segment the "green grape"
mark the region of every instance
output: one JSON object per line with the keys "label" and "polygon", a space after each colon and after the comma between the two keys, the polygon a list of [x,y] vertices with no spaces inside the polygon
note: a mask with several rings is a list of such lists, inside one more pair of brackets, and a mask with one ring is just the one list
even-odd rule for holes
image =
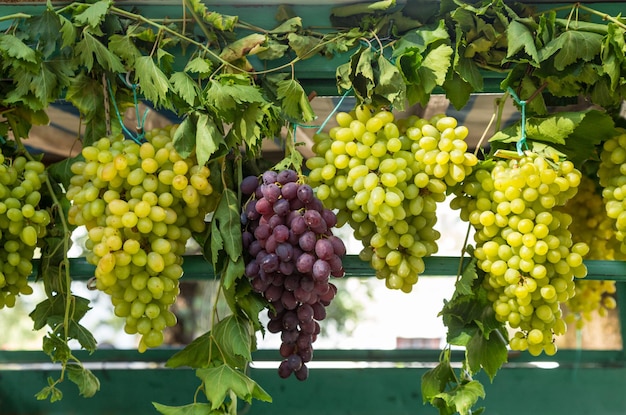
{"label": "green grape", "polygon": [[46,179],[45,165],[39,161],[29,160],[25,155],[17,155],[11,158],[0,153],[0,241],[4,248],[0,253],[0,308],[14,306],[18,295],[30,295],[34,291],[28,283],[28,278],[33,269],[32,260],[40,241],[47,233],[46,227],[50,220],[50,213],[39,205],[42,197],[40,191]]}
{"label": "green grape", "polygon": [[[555,167],[541,156],[532,153],[515,160],[484,163],[460,186],[455,189],[455,198],[451,203],[451,208],[461,210],[461,218],[470,222],[476,231],[474,238],[476,243],[475,255],[478,267],[486,273],[482,284],[493,306],[497,319],[511,327],[514,334],[510,341],[512,350],[527,350],[534,355],[555,353],[554,336],[565,333],[565,324],[561,306],[575,295],[575,279],[586,276],[586,269],[581,259],[588,249],[586,243],[574,244],[570,226],[573,219],[564,211],[552,209],[554,205],[562,206],[576,194],[582,176],[569,160],[558,162]],[[531,189],[536,189],[544,198],[537,197]]]}
{"label": "green grape", "polygon": [[147,143],[138,144],[119,136],[102,138],[92,145],[83,148],[82,154],[87,162],[76,162],[70,167],[73,174],[66,196],[72,204],[67,220],[72,224],[86,226],[88,233],[87,260],[95,266],[96,288],[110,295],[116,315],[126,320],[125,331],[130,334],[140,333],[141,337],[139,347],[140,352],[163,343],[162,331],[177,321],[169,309],[179,292],[178,281],[183,272],[181,265],[186,243],[194,231],[201,232],[207,227],[204,218],[215,206],[213,187],[209,184],[210,168],[196,164],[194,156],[184,159],[174,150],[172,139],[176,126],[146,132]]}
{"label": "green grape", "polygon": [[310,171],[308,181],[326,207],[338,210],[338,224],[348,223],[354,230],[354,236],[364,244],[362,254],[377,272],[377,277],[384,280],[388,288],[410,292],[424,268],[423,258],[436,253],[439,233],[432,230],[436,223],[436,205],[444,200],[449,186],[454,186],[463,181],[477,163],[477,158],[466,151],[467,128],[458,126],[454,118],[440,115],[427,120],[412,116],[405,119],[396,119],[393,113],[386,110],[372,111],[371,107],[358,105],[351,113],[342,112],[335,115],[339,126],[313,136],[315,156],[307,160],[306,164]]}

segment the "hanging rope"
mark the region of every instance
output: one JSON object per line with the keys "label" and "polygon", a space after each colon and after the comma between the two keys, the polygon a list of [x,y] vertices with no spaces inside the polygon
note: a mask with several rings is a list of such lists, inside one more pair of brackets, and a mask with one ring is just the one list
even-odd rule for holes
{"label": "hanging rope", "polygon": [[519,155],[522,156],[524,152],[524,149],[528,150],[528,146],[526,140],[526,101],[520,99],[511,87],[507,87],[507,91],[513,98],[516,103],[520,106],[521,116],[521,135],[520,139],[516,144],[516,148]]}
{"label": "hanging rope", "polygon": [[107,78],[107,83],[109,91],[109,97],[112,104],[121,127],[127,136],[140,145],[143,142],[145,135],[144,125],[150,108],[147,108],[142,116],[140,116],[139,109],[139,102],[137,89],[139,84],[130,83],[130,73],[127,73],[125,77],[119,74],[120,78],[125,85],[133,91],[133,100],[137,123],[136,132],[134,133],[129,130],[125,125],[121,114],[117,105],[110,81]]}

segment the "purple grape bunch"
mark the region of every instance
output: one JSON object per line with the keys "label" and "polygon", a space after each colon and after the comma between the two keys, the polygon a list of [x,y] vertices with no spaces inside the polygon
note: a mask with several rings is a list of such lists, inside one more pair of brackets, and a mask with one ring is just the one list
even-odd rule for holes
{"label": "purple grape bunch", "polygon": [[307,362],[311,361],[313,354],[312,344],[321,330],[318,322],[326,318],[326,309],[336,294],[336,286],[329,281],[331,277],[343,277],[345,273],[342,259],[346,252],[344,242],[330,231],[337,223],[335,213],[323,207],[322,202],[316,198],[310,185],[298,182],[298,174],[293,170],[287,169],[279,172],[266,170],[260,177],[248,176],[242,182],[240,187],[243,194],[250,197],[242,209],[243,243],[246,260],[245,273],[255,291],[262,294],[269,303],[267,330],[272,333],[281,333],[280,353],[284,360],[278,366],[279,377],[288,378],[293,372],[298,380],[305,380],[308,376]]}

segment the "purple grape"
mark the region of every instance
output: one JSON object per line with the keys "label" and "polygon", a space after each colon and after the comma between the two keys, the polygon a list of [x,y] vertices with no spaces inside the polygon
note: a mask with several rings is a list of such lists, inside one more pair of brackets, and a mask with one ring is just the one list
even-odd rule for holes
{"label": "purple grape", "polygon": [[271,229],[273,229],[280,225],[284,226],[285,222],[284,218],[280,216],[276,215],[272,215],[268,220],[268,225],[269,225]]}
{"label": "purple grape", "polygon": [[293,246],[287,243],[281,243],[277,245],[275,252],[279,259],[284,262],[287,262],[291,260],[293,255]]}
{"label": "purple grape", "polygon": [[295,266],[293,262],[287,262],[281,261],[279,265],[278,273],[279,272],[286,277],[290,276],[294,273],[295,269]]}
{"label": "purple grape", "polygon": [[317,302],[311,305],[311,306],[313,310],[313,318],[318,321],[324,320],[326,317],[326,308],[321,303]]}
{"label": "purple grape", "polygon": [[254,197],[258,200],[262,198],[263,197],[261,185],[259,185],[256,189],[254,193]]}
{"label": "purple grape", "polygon": [[256,200],[255,208],[259,214],[263,215],[267,215],[273,213],[273,204],[263,197],[260,198]]}
{"label": "purple grape", "polygon": [[307,276],[305,276],[301,278],[300,285],[301,288],[308,292],[312,292],[314,290],[315,284],[314,280]]}
{"label": "purple grape", "polygon": [[240,187],[242,194],[246,195],[250,195],[254,194],[256,190],[259,185],[259,178],[256,176],[246,176],[242,181],[240,185]]}
{"label": "purple grape", "polygon": [[304,349],[311,348],[312,342],[312,336],[304,333],[300,332],[299,336],[296,342],[296,346],[300,349]]}
{"label": "purple grape", "polygon": [[[285,329],[282,331],[281,338],[282,342],[289,344],[295,344],[299,336],[299,331],[296,329]],[[284,320],[283,322],[283,327],[284,325]]]}
{"label": "purple grape", "polygon": [[304,363],[301,368],[295,372],[294,373],[297,379],[301,381],[303,381],[307,379],[309,373],[308,368]]}
{"label": "purple grape", "polygon": [[298,188],[297,195],[298,199],[302,201],[303,203],[307,204],[314,200],[315,198],[313,190],[311,186],[307,184],[303,184]]}
{"label": "purple grape", "polygon": [[[314,336],[317,336],[320,332],[321,327],[317,321],[314,321],[314,324],[315,328],[313,334]],[[316,337],[313,338],[315,339]],[[312,340],[314,341],[316,340]]]}
{"label": "purple grape", "polygon": [[287,364],[290,369],[294,371],[295,371],[299,370],[302,366],[303,362],[303,359],[297,354],[293,354],[287,358]]}
{"label": "purple grape", "polygon": [[299,235],[303,234],[307,229],[307,225],[303,216],[299,214],[297,215],[299,216],[294,217],[289,223],[291,230],[294,234]]}
{"label": "purple grape", "polygon": [[262,175],[262,180],[264,184],[268,184],[275,183],[277,180],[277,172],[268,170],[269,171],[265,171]]}
{"label": "purple grape", "polygon": [[278,245],[275,238],[273,234],[269,235],[269,236],[265,242],[265,251],[270,252],[274,253],[275,252]]}
{"label": "purple grape", "polygon": [[333,277],[340,278],[344,276],[345,272],[342,259],[338,256],[333,254],[329,260],[328,260],[331,270],[331,274]]}
{"label": "purple grape", "polygon": [[310,273],[313,271],[313,267],[315,262],[315,257],[308,253],[304,253],[298,257],[296,261],[296,268],[299,272],[304,273]]}
{"label": "purple grape", "polygon": [[285,276],[283,274],[277,273],[273,273],[272,281],[272,285],[279,286],[284,289],[284,280]]}
{"label": "purple grape", "polygon": [[311,292],[305,290],[301,287],[299,287],[294,290],[294,296],[299,302],[304,303],[308,302],[311,296]]}
{"label": "purple grape", "polygon": [[315,332],[315,321],[313,320],[308,320],[310,321],[305,321],[300,323],[301,332],[306,334],[311,335]]}
{"label": "purple grape", "polygon": [[289,201],[288,201],[284,199],[280,199],[274,204],[273,209],[274,213],[280,216],[286,216],[291,210],[290,206]]}
{"label": "purple grape", "polygon": [[243,231],[242,234],[242,245],[245,251],[246,250],[247,250],[254,241],[254,236],[252,232],[248,231]]}
{"label": "purple grape", "polygon": [[247,225],[249,221],[245,211],[240,213],[240,223],[244,226],[246,226]]}
{"label": "purple grape", "polygon": [[300,281],[301,277],[299,274],[293,273],[285,277],[284,284],[284,288],[287,290],[291,291],[295,291],[300,285]]}
{"label": "purple grape", "polygon": [[264,292],[264,294],[265,298],[269,301],[276,301],[280,299],[282,295],[283,289],[283,287],[279,285],[279,286],[271,284]]}
{"label": "purple grape", "polygon": [[305,205],[300,199],[296,198],[290,200],[290,207],[292,211],[298,211],[306,206]]}
{"label": "purple grape", "polygon": [[338,237],[333,235],[328,238],[328,239],[331,243],[333,247],[334,252],[337,256],[342,257],[346,254],[346,248],[344,242]]}
{"label": "purple grape", "polygon": [[331,228],[335,226],[337,223],[337,218],[335,214],[332,210],[326,209],[324,208],[321,213],[322,217],[326,223],[327,227]]}
{"label": "purple grape", "polygon": [[299,322],[297,316],[297,315],[294,311],[290,310],[284,313],[282,320],[283,328],[286,330],[296,330],[298,326]]}
{"label": "purple grape", "polygon": [[324,207],[323,203],[318,199],[315,197],[312,201],[305,205],[308,210],[317,211],[321,213],[323,211]]}
{"label": "purple grape", "polygon": [[285,308],[289,310],[294,310],[298,306],[298,302],[295,297],[293,292],[287,290],[283,290],[281,297],[281,301]]}
{"label": "purple grape", "polygon": [[279,259],[277,255],[273,253],[268,253],[260,262],[260,266],[263,271],[267,273],[271,273],[276,271],[277,270],[278,270],[279,263]]}
{"label": "purple grape", "polygon": [[313,265],[313,269],[312,273],[314,280],[319,281],[327,281],[330,275],[330,266],[328,262],[321,259],[317,259]]}
{"label": "purple grape", "polygon": [[298,179],[298,174],[294,170],[288,169],[287,169],[280,171],[277,175],[277,182],[278,182],[284,185],[291,182],[296,182]]}
{"label": "purple grape", "polygon": [[328,306],[334,297],[337,291],[336,287],[334,284],[330,283],[329,284],[330,289],[325,293],[320,295],[319,299],[322,304],[326,306]]}
{"label": "purple grape", "polygon": [[257,220],[261,217],[260,213],[256,210],[256,205],[257,201],[255,199],[251,199],[245,206],[245,208],[246,218],[251,221]]}
{"label": "purple grape", "polygon": [[293,246],[298,246],[299,236],[294,233],[292,232],[294,231],[289,230],[289,236],[287,240],[287,242]]}
{"label": "purple grape", "polygon": [[289,228],[283,224],[279,224],[273,228],[272,232],[275,238],[275,239],[278,243],[282,243],[288,240],[289,236]]}
{"label": "purple grape", "polygon": [[280,355],[284,358],[286,358],[296,352],[295,351],[296,345],[292,343],[288,343],[282,342],[279,351]]}
{"label": "purple grape", "polygon": [[[278,374],[281,378],[285,379],[289,377],[293,372],[289,367],[287,360],[283,360],[279,365],[278,370]],[[302,368],[299,370],[302,371]]]}
{"label": "purple grape", "polygon": [[294,182],[288,182],[282,186],[281,191],[282,197],[290,201],[294,199],[297,199],[297,192],[299,188],[298,184]]}
{"label": "purple grape", "polygon": [[247,264],[245,268],[245,273],[246,277],[251,278],[249,279],[254,278],[258,276],[260,269],[260,267],[256,260],[253,260]]}
{"label": "purple grape", "polygon": [[272,232],[270,227],[266,224],[261,224],[255,229],[254,233],[254,237],[258,240],[266,240],[270,236]]}
{"label": "purple grape", "polygon": [[282,318],[286,310],[283,305],[280,301],[273,301],[275,302],[271,302],[271,306],[272,306],[276,316],[278,317],[279,316]]}
{"label": "purple grape", "polygon": [[305,233],[300,236],[299,242],[299,246],[303,251],[308,252],[312,252],[314,251],[317,240],[315,233],[311,231],[306,231]]}
{"label": "purple grape", "polygon": [[313,350],[311,346],[310,347],[304,348],[299,348],[297,353],[301,358],[303,362],[308,362],[312,360],[313,354]]}
{"label": "purple grape", "polygon": [[327,293],[330,288],[329,283],[325,281],[315,281],[314,289],[313,291],[315,294],[322,295]]}
{"label": "purple grape", "polygon": [[315,210],[307,210],[304,214],[305,223],[310,227],[316,227],[320,225],[323,220],[322,216],[321,216],[320,212],[319,212]]}
{"label": "purple grape", "polygon": [[282,320],[270,320],[267,325],[267,330],[271,333],[277,333],[282,331]]}
{"label": "purple grape", "polygon": [[326,261],[329,261],[334,255],[334,251],[332,243],[328,239],[324,238],[325,239],[318,239],[315,244],[314,250],[317,257]]}
{"label": "purple grape", "polygon": [[252,242],[249,247],[249,253],[252,257],[256,257],[256,256],[263,248],[261,244],[258,240],[256,240]]}
{"label": "purple grape", "polygon": [[252,279],[251,280],[250,282],[252,287],[255,292],[262,293],[266,291],[271,284],[271,283],[272,282],[265,278],[257,277]]}
{"label": "purple grape", "polygon": [[314,309],[311,305],[307,304],[303,304],[298,307],[296,311],[298,318],[300,322],[308,321],[312,319],[313,319],[314,313]]}

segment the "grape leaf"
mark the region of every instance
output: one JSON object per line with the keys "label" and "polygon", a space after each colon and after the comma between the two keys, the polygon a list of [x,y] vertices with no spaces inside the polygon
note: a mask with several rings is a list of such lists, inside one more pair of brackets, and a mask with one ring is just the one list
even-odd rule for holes
{"label": "grape leaf", "polygon": [[205,76],[211,74],[213,70],[213,67],[210,61],[207,59],[199,57],[190,60],[186,65],[184,70],[190,72],[199,74]]}
{"label": "grape leaf", "polygon": [[114,34],[109,39],[108,46],[111,52],[122,58],[129,66],[133,67],[135,63],[135,60],[142,56],[141,52],[139,50],[130,36],[125,36]]}
{"label": "grape leaf", "polygon": [[217,367],[198,369],[195,374],[203,381],[205,394],[211,403],[211,409],[217,409],[223,402],[230,391],[234,392],[238,398],[250,403],[253,398],[271,403],[271,396],[254,381],[244,374],[226,365],[221,365]]}
{"label": "grape leaf", "polygon": [[3,55],[22,60],[33,63],[37,63],[37,56],[35,51],[28,46],[21,40],[17,37],[11,34],[0,34],[0,52]]}
{"label": "grape leaf", "polygon": [[63,394],[61,390],[56,387],[56,383],[52,377],[47,378],[48,385],[39,391],[35,396],[37,400],[46,400],[49,398],[51,403],[53,403],[62,400]]}
{"label": "grape leaf", "polygon": [[182,406],[169,406],[163,405],[155,402],[151,402],[157,411],[163,415],[215,415],[222,414],[222,411],[211,411],[211,405],[207,403],[199,403],[197,402],[190,404]]}
{"label": "grape leaf", "polygon": [[125,71],[125,69],[119,58],[103,45],[100,41],[87,31],[82,32],[82,39],[74,46],[74,55],[80,64],[84,65],[88,71],[92,70],[94,62],[94,55],[97,62],[105,69],[113,72],[120,73]]}
{"label": "grape leaf", "polygon": [[205,165],[213,154],[215,153],[222,144],[225,144],[223,135],[219,130],[214,120],[209,114],[203,112],[201,113],[197,113],[196,134],[196,140],[195,144],[197,159],[199,165]]}
{"label": "grape leaf", "polygon": [[200,93],[199,89],[197,85],[189,75],[184,72],[174,72],[170,77],[170,82],[172,86],[172,90],[178,94],[185,102],[191,106],[194,106],[196,103],[196,98]]}
{"label": "grape leaf", "polygon": [[373,92],[378,97],[382,97],[383,100],[394,106],[394,108],[400,111],[403,110],[406,97],[406,86],[398,67],[393,64],[384,56],[380,54],[377,60],[377,67],[378,73],[377,82]]}
{"label": "grape leaf", "polygon": [[169,102],[167,98],[167,93],[170,87],[170,83],[168,78],[150,56],[141,56],[135,60],[135,80],[146,99],[152,102],[157,106],[162,104],[167,108]]}
{"label": "grape leaf", "polygon": [[220,346],[220,351],[224,360],[224,362],[235,368],[244,369],[245,365],[252,360],[251,352],[252,338],[249,321],[231,314],[230,316],[224,318],[215,325],[212,330],[215,342]]}
{"label": "grape leaf", "polygon": [[60,45],[64,48],[70,46],[75,42],[76,36],[76,29],[72,22],[65,17],[59,14],[59,18],[61,23],[60,31],[62,39],[62,44]]}
{"label": "grape leaf", "polygon": [[208,104],[212,105],[224,119],[231,122],[234,120],[236,111],[231,110],[237,108],[238,104],[256,102],[265,103],[266,101],[258,88],[250,84],[250,79],[241,75],[224,75],[211,80],[205,92],[205,98]]}
{"label": "grape leaf", "polygon": [[509,24],[507,31],[507,41],[508,48],[506,57],[511,58],[522,49],[533,59],[529,62],[534,66],[539,66],[539,56],[536,48],[533,34],[527,26],[517,20],[512,20]]}
{"label": "grape leaf", "polygon": [[66,366],[66,372],[69,380],[76,384],[79,390],[79,395],[88,398],[94,396],[100,389],[100,383],[97,377],[89,370],[78,364],[71,363]]}
{"label": "grape leaf", "polygon": [[278,59],[284,56],[287,51],[289,50],[289,46],[279,42],[271,38],[269,38],[267,42],[264,46],[264,50],[258,52],[256,55],[259,59],[264,60],[273,60]]}
{"label": "grape leaf", "polygon": [[93,28],[97,28],[105,18],[110,8],[113,4],[113,0],[101,0],[91,4],[80,13],[74,16],[75,21],[81,25],[87,25]]}
{"label": "grape leaf", "polygon": [[538,51],[539,55],[540,61],[544,61],[554,55],[554,66],[558,71],[562,71],[565,67],[573,63],[578,60],[591,61],[599,54],[601,49],[603,36],[597,33],[583,32],[572,30],[568,30],[551,41]]}
{"label": "grape leaf", "polygon": [[427,54],[422,63],[419,70],[421,80],[426,91],[432,91],[437,86],[441,86],[445,81],[448,70],[451,64],[451,60],[450,58],[453,52],[452,48],[448,45],[442,44],[433,49]]}
{"label": "grape leaf", "polygon": [[223,239],[223,249],[232,261],[236,261],[241,255],[243,250],[242,245],[240,228],[241,224],[240,219],[240,208],[238,203],[237,196],[233,190],[226,188],[223,192],[213,217],[212,222],[213,229],[217,228]]}
{"label": "grape leaf", "polygon": [[447,385],[455,380],[454,372],[450,364],[450,352],[448,348],[443,352],[444,356],[438,365],[424,373],[421,379],[421,388],[423,400],[424,403],[428,402],[432,402],[435,397],[440,393],[446,390]]}
{"label": "grape leaf", "polygon": [[422,27],[408,33],[401,37],[397,42],[394,48],[393,57],[396,58],[407,53],[412,53],[416,52],[421,54],[422,52],[426,51],[429,45],[439,42],[448,42],[450,38],[449,34],[446,29],[444,20],[440,19],[436,25],[431,25]]}
{"label": "grape leaf", "polygon": [[470,84],[462,79],[457,72],[449,70],[448,77],[442,86],[445,91],[446,96],[454,107],[458,110],[462,109],[467,103],[473,90]]}
{"label": "grape leaf", "polygon": [[28,20],[29,28],[30,32],[34,34],[38,40],[39,44],[39,48],[45,58],[49,58],[56,50],[58,35],[61,29],[61,23],[58,14],[54,12],[51,8],[47,8],[38,16],[34,16]]}
{"label": "grape leaf", "polygon": [[207,367],[210,362],[217,357],[219,348],[218,347],[213,339],[212,333],[209,331],[196,338],[181,350],[177,352],[167,360],[165,366],[171,368],[176,368],[186,366],[193,368],[200,368]]}
{"label": "grape leaf", "polygon": [[290,47],[296,54],[300,59],[306,59],[310,58],[319,52],[323,46],[321,39],[313,36],[309,36],[301,35],[294,33],[290,33],[287,38]]}
{"label": "grape leaf", "polygon": [[466,346],[466,354],[468,364],[473,373],[477,373],[482,367],[492,381],[496,374],[503,364],[507,362],[508,355],[506,342],[497,330],[487,334],[477,331],[473,336]]}
{"label": "grape leaf", "polygon": [[243,279],[239,279],[236,284],[225,290],[225,296],[233,310],[241,310],[252,323],[255,330],[261,330],[263,326],[259,318],[261,311],[265,309],[267,305],[267,301],[260,296],[260,295],[253,291],[249,283]]}
{"label": "grape leaf", "polygon": [[477,260],[474,256],[469,263],[465,264],[462,272],[460,277],[455,284],[455,290],[451,300],[454,300],[456,296],[467,295],[471,295],[474,293],[473,288],[474,283],[478,276],[476,270]]}
{"label": "grape leaf", "polygon": [[[63,295],[55,295],[40,302],[29,315],[34,323],[33,330],[39,330],[48,324],[48,319],[52,316],[64,316],[65,312],[65,299]],[[91,309],[89,300],[85,298],[77,296],[73,296],[72,301],[72,319],[75,321],[79,321]]]}
{"label": "grape leaf", "polygon": [[474,413],[471,409],[480,398],[484,399],[485,395],[484,389],[481,383],[475,380],[473,380],[458,386],[454,389],[448,392],[442,392],[436,396],[444,401],[445,401],[447,405],[455,410],[461,415],[471,415]]}
{"label": "grape leaf", "polygon": [[187,158],[194,150],[196,143],[196,127],[198,115],[194,112],[193,112],[188,114],[181,122],[174,133],[172,140],[176,150],[183,158]]}
{"label": "grape leaf", "polygon": [[296,32],[302,29],[302,19],[298,16],[294,16],[283,22],[275,28],[269,31],[269,33],[276,34],[282,34]]}
{"label": "grape leaf", "polygon": [[228,260],[223,271],[223,287],[228,288],[232,286],[235,282],[237,280],[243,276],[245,272],[245,264],[241,256],[234,261],[232,260]]}
{"label": "grape leaf", "polygon": [[307,95],[300,83],[294,79],[287,79],[277,82],[277,88],[276,90],[277,98],[281,103],[281,107],[287,119],[296,122],[306,123],[314,119],[315,119],[315,114],[311,106]]}

